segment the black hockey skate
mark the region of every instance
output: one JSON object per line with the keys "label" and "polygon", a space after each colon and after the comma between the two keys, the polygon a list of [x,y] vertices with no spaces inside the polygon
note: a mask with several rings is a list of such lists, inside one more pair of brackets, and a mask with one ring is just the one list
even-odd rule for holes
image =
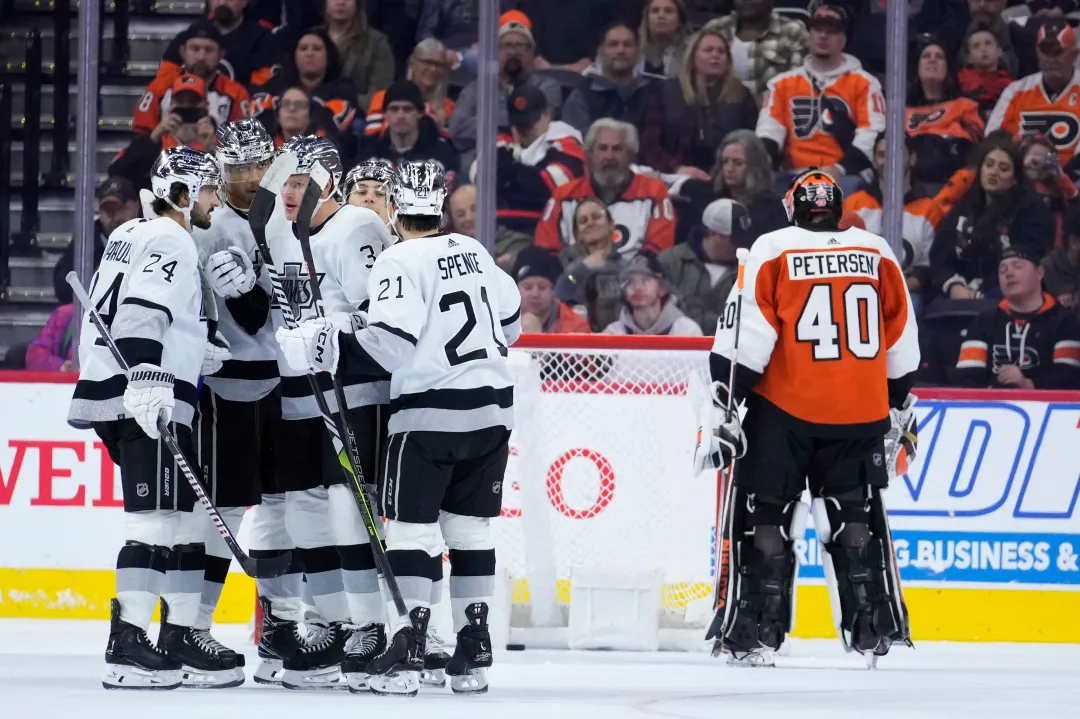
{"label": "black hockey skate", "polygon": [[444,649],[444,641],[433,629],[429,629],[426,638],[426,644],[424,658],[424,668],[420,680],[421,686],[427,688],[444,688],[446,684],[445,668],[451,657]]}
{"label": "black hockey skate", "polygon": [[454,653],[446,667],[446,673],[449,677],[452,691],[457,694],[478,694],[487,693],[488,687],[487,668],[492,666],[492,645],[487,620],[489,609],[485,602],[476,602],[465,608],[467,623],[457,634],[457,645]]}
{"label": "black hockey skate", "polygon": [[344,658],[341,663],[341,672],[351,693],[365,693],[369,691],[367,669],[369,662],[385,650],[387,643],[385,625],[373,623],[361,627],[352,629],[345,643]]}
{"label": "black hockey skate", "polygon": [[223,689],[242,685],[245,679],[243,671],[239,668],[235,651],[228,655],[219,652],[211,643],[204,640],[201,633],[192,628],[175,625],[169,622],[169,607],[163,598],[161,604],[161,622],[158,645],[166,654],[182,664],[184,673],[182,685],[186,688]]}
{"label": "black hockey skate", "polygon": [[368,665],[368,684],[371,692],[378,695],[403,696],[417,696],[421,673],[424,668],[424,658],[427,628],[430,617],[430,608],[418,607],[409,612],[410,625],[398,630],[384,652],[375,657]]}
{"label": "black hockey skate", "polygon": [[281,685],[284,671],[283,660],[299,651],[301,644],[297,622],[278,618],[272,612],[270,599],[260,596],[258,600],[262,610],[263,617],[258,652],[260,664],[253,678],[256,683],[272,685]]}
{"label": "black hockey skate", "polygon": [[165,690],[178,688],[182,685],[183,672],[181,663],[170,657],[151,642],[143,629],[120,619],[121,606],[115,597],[111,602],[111,619],[110,634],[105,654],[107,669],[102,681],[104,689],[137,690]]}
{"label": "black hockey skate", "polygon": [[347,633],[339,621],[327,625],[309,624],[313,631],[308,640],[301,644],[297,652],[283,660],[283,668],[282,685],[288,689],[299,690],[324,689],[343,689],[347,686],[341,674],[340,665],[344,657],[344,649]]}

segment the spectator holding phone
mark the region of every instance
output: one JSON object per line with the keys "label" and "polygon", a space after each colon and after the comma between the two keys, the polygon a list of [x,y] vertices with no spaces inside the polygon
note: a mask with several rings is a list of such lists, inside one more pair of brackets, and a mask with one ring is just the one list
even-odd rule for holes
{"label": "spectator holding phone", "polygon": [[1057,152],[1052,140],[1042,135],[1033,135],[1025,138],[1021,148],[1024,154],[1024,173],[1033,190],[1041,197],[1048,208],[1054,214],[1055,245],[1061,242],[1064,232],[1065,216],[1071,206],[1076,203],[1078,193],[1076,185],[1062,170]]}

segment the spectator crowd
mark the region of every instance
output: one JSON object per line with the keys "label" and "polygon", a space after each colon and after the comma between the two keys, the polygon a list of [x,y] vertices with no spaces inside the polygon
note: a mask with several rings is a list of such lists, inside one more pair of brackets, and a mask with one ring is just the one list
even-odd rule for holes
{"label": "spectator crowd", "polygon": [[[496,261],[519,282],[525,332],[711,335],[734,278],[735,251],[788,224],[781,198],[794,174],[810,166],[828,169],[845,191],[845,222],[881,233],[885,209],[885,0],[500,0]],[[928,0],[907,2],[909,79],[905,112],[902,263],[924,337],[924,382],[972,386],[1080,388],[1080,153],[1080,52],[1073,24],[1080,21],[1079,0]],[[454,188],[446,212],[446,228],[474,235],[476,222],[478,0],[207,0],[207,14],[175,39],[137,106],[132,143],[115,159],[101,197],[100,232],[138,211],[135,188],[145,186],[151,163],[162,148],[181,143],[213,151],[216,126],[242,116],[262,120],[279,145],[298,134],[321,134],[337,144],[347,168],[365,159],[441,162]],[[39,366],[55,369],[67,363],[63,307],[33,350]]]}

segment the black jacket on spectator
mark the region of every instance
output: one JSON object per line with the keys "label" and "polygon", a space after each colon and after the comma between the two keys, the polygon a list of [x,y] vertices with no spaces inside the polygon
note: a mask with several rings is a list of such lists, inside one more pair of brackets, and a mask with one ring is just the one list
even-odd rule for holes
{"label": "black jacket on spectator", "polygon": [[1080,266],[1069,261],[1066,246],[1058,246],[1053,252],[1043,259],[1042,265],[1045,271],[1044,282],[1045,289],[1061,305],[1070,309],[1080,317]]}
{"label": "black jacket on spectator", "polygon": [[399,152],[392,144],[389,131],[385,130],[380,134],[367,137],[363,143],[357,161],[361,162],[373,158],[385,159],[396,167],[402,162],[418,162],[432,159],[442,164],[446,172],[448,184],[452,190],[456,183],[457,173],[460,166],[460,156],[451,142],[442,135],[435,121],[429,116],[425,115],[420,118],[418,138],[414,146],[405,152]]}
{"label": "black jacket on spectator", "polygon": [[[431,37],[439,39],[450,49],[459,50],[470,47],[478,41],[479,3],[474,0],[426,0],[422,5],[416,36],[416,43]],[[498,0],[498,12],[501,14],[514,9],[520,3],[515,0]]]}
{"label": "black jacket on spectator", "polygon": [[[322,83],[308,92],[312,99],[310,111],[311,124],[328,129],[327,135],[332,138],[344,157],[351,157],[356,153],[358,141],[354,133],[350,131],[352,120],[364,109],[355,106],[358,93],[352,83],[342,77],[332,77],[328,74]],[[290,70],[275,74],[266,84],[251,88],[252,101],[251,108],[252,117],[257,118],[271,133],[276,125],[276,111],[282,95],[288,88],[304,86]]]}
{"label": "black jacket on spectator", "polygon": [[603,76],[598,67],[594,66],[583,76],[581,85],[570,94],[563,107],[561,119],[577,129],[584,136],[593,122],[602,118],[611,118],[633,124],[641,133],[644,129],[646,113],[654,107],[658,93],[657,83],[650,78],[638,75],[632,85],[620,86]]}
{"label": "black jacket on spectator", "polygon": [[998,287],[998,267],[1002,250],[1011,245],[1026,245],[1038,248],[1038,254],[1045,254],[1053,246],[1056,229],[1053,216],[1040,197],[1026,187],[1016,187],[1003,199],[988,208],[982,205],[980,191],[976,186],[960,200],[939,227],[930,251],[930,290],[934,296],[942,294],[944,286],[951,278],[959,276],[967,285],[976,280],[982,281],[978,288],[983,295],[993,296]]}
{"label": "black jacket on spectator", "polygon": [[[256,19],[246,17],[236,29],[222,36],[222,58],[221,67],[230,78],[245,86],[266,82],[276,67],[280,65],[281,47],[276,36],[266,27]],[[180,46],[186,39],[185,33],[181,33],[171,41],[165,50],[159,75],[164,71],[175,71],[178,75],[183,61],[180,54]]]}
{"label": "black jacket on spectator", "polygon": [[[717,194],[711,181],[691,179],[684,181],[678,191],[677,198],[685,201],[677,205],[677,214],[676,243],[688,241],[692,232],[700,226],[705,208],[712,202],[718,199],[735,199],[727,189]],[[751,219],[751,225],[754,240],[761,235],[790,226],[783,204],[782,198],[772,190],[768,189],[760,192],[749,200],[737,200],[746,207]]]}
{"label": "black jacket on spectator", "polygon": [[[53,274],[54,292],[59,304],[68,304],[73,302],[73,292],[66,280],[67,274],[75,269],[75,243],[71,242],[66,248],[54,267]],[[94,268],[98,266],[102,257],[107,239],[99,219],[94,222]]]}
{"label": "black jacket on spectator", "polygon": [[643,139],[642,155],[645,164],[663,172],[671,172],[684,165],[697,167],[708,172],[715,162],[716,149],[729,132],[739,129],[755,129],[758,117],[758,107],[750,93],[744,90],[741,102],[735,103],[718,100],[706,107],[686,103],[678,78],[671,78],[662,82],[653,99],[660,104],[653,112],[648,112],[645,119],[646,126],[642,130]]}
{"label": "black jacket on spectator", "polygon": [[[852,19],[845,51],[860,59],[866,72],[881,75],[885,73],[887,57],[886,10],[887,0],[828,0],[827,4],[843,6]],[[921,33],[935,33],[955,53],[959,48],[970,20],[966,0],[924,0],[917,12],[913,13],[909,10],[906,35],[910,43]],[[913,57],[914,45],[908,47],[908,57]]]}
{"label": "black jacket on spectator", "polygon": [[1019,314],[1012,311],[1004,299],[997,307],[979,314],[972,324],[962,345],[955,375],[958,383],[963,386],[983,388],[1008,388],[998,382],[996,374],[1002,365],[1016,365],[1037,389],[1067,390],[1080,388],[1080,320],[1060,305],[1048,294],[1044,293],[1044,303],[1033,313]]}
{"label": "black jacket on spectator", "polygon": [[156,161],[163,149],[163,143],[154,141],[148,134],[133,134],[130,144],[114,158],[108,169],[108,175],[123,177],[131,182],[136,188],[145,188],[150,186],[150,173]]}
{"label": "black jacket on spectator", "polygon": [[[499,225],[511,230],[534,236],[537,223],[542,216],[545,207],[557,187],[584,175],[584,161],[580,144],[575,137],[559,137],[549,130],[549,136],[556,138],[543,144],[548,149],[541,160],[531,165],[515,159],[511,146],[513,139],[508,132],[500,135],[497,156],[496,216]],[[564,123],[557,122],[552,124],[570,130]]]}
{"label": "black jacket on spectator", "polygon": [[[537,55],[554,65],[573,64],[585,58],[593,58],[601,40],[603,32],[614,20],[622,18],[625,0],[520,0],[516,4],[533,22],[533,35],[537,43]],[[631,20],[635,28],[640,18],[640,14]]]}

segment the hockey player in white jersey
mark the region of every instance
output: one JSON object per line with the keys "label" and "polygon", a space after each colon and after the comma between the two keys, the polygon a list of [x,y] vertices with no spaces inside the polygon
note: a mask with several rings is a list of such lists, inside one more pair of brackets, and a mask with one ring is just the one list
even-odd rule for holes
{"label": "hockey player in white jersey", "polygon": [[[385,611],[369,537],[309,385],[308,367],[290,369],[287,364],[282,369],[284,441],[278,445],[279,480],[286,491],[286,520],[304,568],[315,605],[329,624],[325,632],[284,662],[284,685],[301,689],[341,686],[342,676],[354,691],[366,691],[364,666],[386,646]],[[379,254],[393,241],[382,219],[370,210],[338,202],[343,170],[336,148],[323,137],[294,137],[280,149],[297,157],[298,169],[281,190],[280,209],[268,226],[267,239],[284,288],[299,308],[300,320],[316,318],[318,312],[308,282],[308,271],[295,230],[302,199],[309,182],[318,182],[323,194],[310,220],[310,243],[325,313],[345,320],[368,304],[368,276]],[[389,380],[383,373],[352,376],[343,389],[348,406],[344,417],[355,438],[364,477],[375,478],[386,429]],[[329,407],[337,411],[328,374],[318,377]]]}
{"label": "hockey player in white jersey", "polygon": [[[155,219],[130,220],[112,233],[88,292],[132,371],[126,378],[84,313],[79,357],[81,370],[67,418],[73,426],[94,429],[121,472],[125,513],[124,544],[117,557],[117,597],[112,600],[112,614],[103,685],[110,689],[171,689],[180,686],[185,669],[223,677],[236,670],[236,660],[210,652],[194,631],[202,588],[166,585],[166,571],[174,554],[204,541],[202,522],[190,522],[195,496],[175,466],[171,454],[160,444],[159,415],[169,422],[184,452],[194,457],[191,426],[195,411],[199,375],[217,368],[204,366],[209,336],[202,315],[203,296],[198,253],[191,234],[192,227],[208,228],[213,210],[220,205],[218,164],[208,154],[181,146],[164,150],[151,171]],[[160,595],[171,610],[156,647],[145,634]],[[197,562],[187,570],[204,571]]]}
{"label": "hockey player in white jersey", "polygon": [[423,666],[432,582],[441,577],[441,538],[449,548],[451,568],[450,587],[457,646],[445,670],[455,693],[479,693],[487,690],[486,670],[492,658],[487,618],[494,587],[495,553],[489,523],[501,512],[501,491],[513,418],[513,382],[507,362],[507,348],[520,334],[520,296],[512,279],[498,268],[485,248],[473,238],[439,231],[446,195],[446,179],[437,163],[427,162],[401,166],[394,198],[398,230],[404,239],[381,254],[369,278],[370,310],[357,317],[358,330],[327,322],[310,322],[277,334],[289,363],[295,367],[311,365],[335,373],[344,381],[372,373],[391,372],[390,438],[381,475],[380,504],[385,518],[387,555],[411,614],[393,619],[393,637],[387,649],[368,665],[370,689],[377,694],[416,695]]}
{"label": "hockey player in white jersey", "polygon": [[[272,138],[258,121],[244,120],[223,125],[217,132],[216,153],[225,187],[225,200],[209,229],[193,231],[217,304],[218,329],[230,345],[232,356],[213,376],[207,376],[200,392],[195,429],[196,455],[211,498],[235,534],[248,506],[254,506],[250,536],[251,556],[269,559],[293,548],[284,523],[284,495],[274,491],[274,441],[281,410],[276,346],[270,314],[269,279],[255,264],[257,248],[246,217],[259,182],[276,153]],[[254,678],[259,683],[280,683],[282,657],[298,650],[296,623],[301,607],[301,579],[298,561],[288,573],[272,579],[256,578],[259,600],[263,606],[263,623],[258,652],[263,661]],[[213,526],[207,526],[206,567],[196,631],[212,650],[236,655],[216,641],[208,632],[233,557]],[[185,677],[185,687],[198,677]],[[239,666],[243,667],[243,654],[237,654]]]}
{"label": "hockey player in white jersey", "polygon": [[361,163],[348,172],[345,178],[344,189],[345,200],[350,205],[367,208],[377,213],[393,234],[393,219],[391,215],[391,205],[392,189],[395,183],[395,174],[393,166],[387,160],[371,159]]}

